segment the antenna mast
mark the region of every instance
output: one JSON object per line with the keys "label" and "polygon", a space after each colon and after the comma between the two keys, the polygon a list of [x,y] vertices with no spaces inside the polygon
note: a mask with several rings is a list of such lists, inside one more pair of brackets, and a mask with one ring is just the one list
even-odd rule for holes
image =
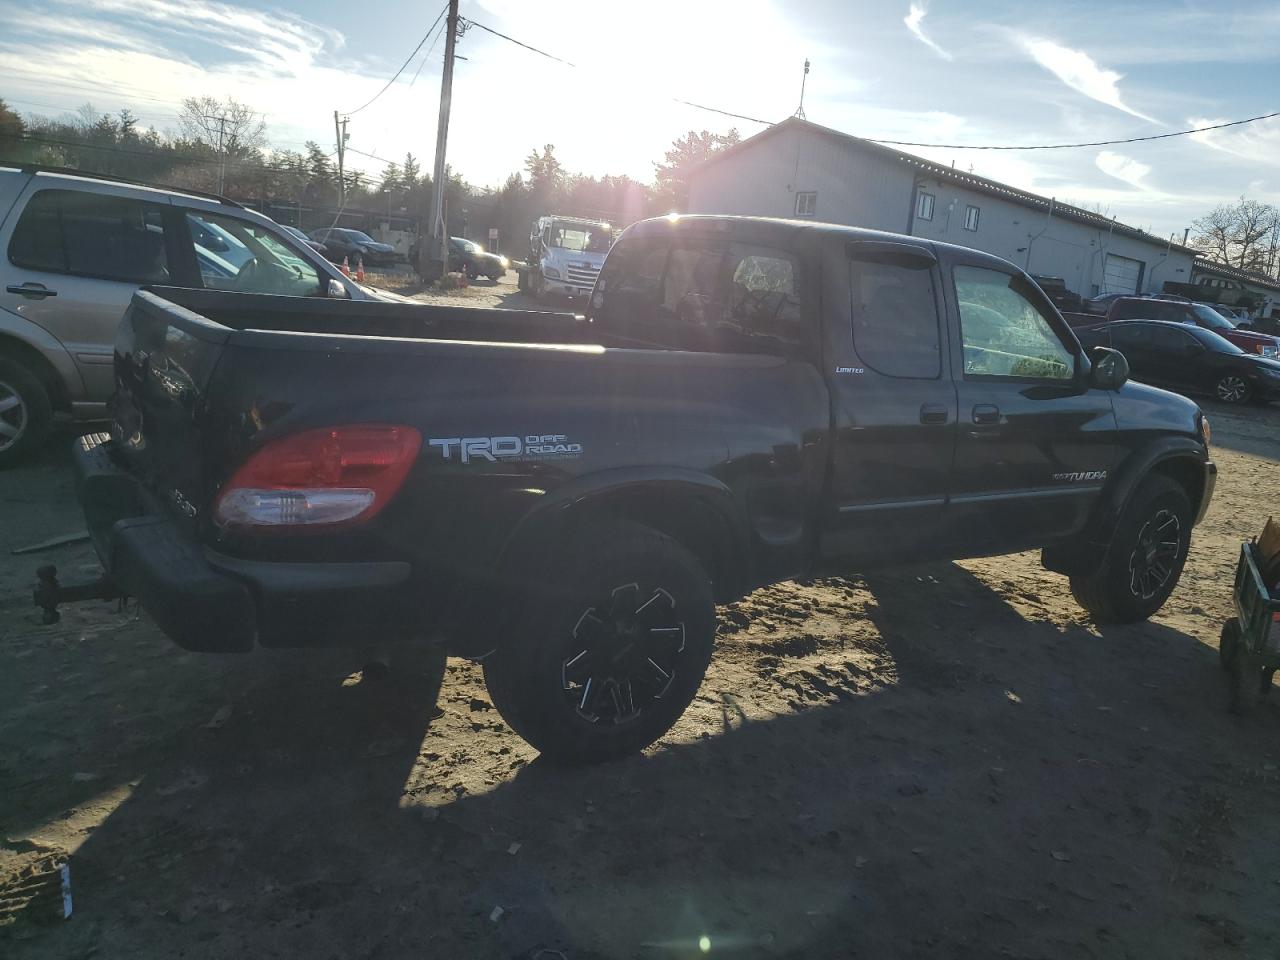
{"label": "antenna mast", "polygon": [[806,58],[804,64],[804,68],[802,80],[802,85],[799,105],[794,115],[798,119],[806,119],[804,104],[805,90],[808,76],[810,69],[810,61]]}

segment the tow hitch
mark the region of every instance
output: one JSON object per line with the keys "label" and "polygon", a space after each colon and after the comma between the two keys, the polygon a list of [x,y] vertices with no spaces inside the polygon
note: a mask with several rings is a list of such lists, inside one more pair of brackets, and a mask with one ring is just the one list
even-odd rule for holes
{"label": "tow hitch", "polygon": [[37,583],[33,592],[34,604],[42,608],[42,624],[56,624],[60,619],[59,604],[96,599],[117,599],[125,596],[117,585],[106,575],[86,583],[63,585],[58,582],[56,566],[51,564],[39,567],[36,572]]}

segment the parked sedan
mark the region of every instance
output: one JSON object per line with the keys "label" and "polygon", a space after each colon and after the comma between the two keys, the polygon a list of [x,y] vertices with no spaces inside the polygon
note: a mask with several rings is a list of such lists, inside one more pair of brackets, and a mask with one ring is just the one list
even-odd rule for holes
{"label": "parked sedan", "polygon": [[322,253],[324,249],[324,244],[310,238],[307,234],[297,227],[281,225],[281,228],[292,236],[312,249]]}
{"label": "parked sedan", "polygon": [[1137,319],[1179,322],[1212,331],[1246,351],[1268,358],[1280,358],[1280,341],[1275,337],[1249,331],[1238,330],[1233,323],[1206,305],[1182,299],[1125,297],[1115,300],[1106,314],[1109,321]]}
{"label": "parked sedan", "polygon": [[1124,320],[1075,329],[1085,347],[1104,346],[1116,348],[1128,359],[1132,379],[1184,393],[1208,394],[1228,403],[1241,403],[1251,400],[1264,402],[1280,398],[1280,362],[1247,352],[1211,330],[1178,322],[1162,321]]}
{"label": "parked sedan", "polygon": [[345,257],[353,268],[358,258],[367,266],[394,263],[398,259],[394,246],[376,241],[361,231],[345,228],[321,228],[311,232],[309,237],[322,245],[324,255],[333,263],[341,263]]}

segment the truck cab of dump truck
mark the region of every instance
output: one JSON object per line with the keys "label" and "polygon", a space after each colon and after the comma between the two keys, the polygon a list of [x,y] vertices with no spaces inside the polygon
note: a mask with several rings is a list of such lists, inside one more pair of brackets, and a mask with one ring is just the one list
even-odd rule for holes
{"label": "truck cab of dump truck", "polygon": [[584,298],[589,296],[613,240],[613,232],[609,223],[569,217],[547,216],[535,220],[531,227],[528,267],[520,276],[522,287],[531,289],[537,298],[549,295]]}

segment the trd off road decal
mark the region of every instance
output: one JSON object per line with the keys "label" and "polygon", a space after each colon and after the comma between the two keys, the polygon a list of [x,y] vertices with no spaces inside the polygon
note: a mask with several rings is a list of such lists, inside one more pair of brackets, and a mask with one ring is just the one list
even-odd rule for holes
{"label": "trd off road decal", "polygon": [[1065,472],[1056,473],[1052,475],[1052,479],[1056,481],[1076,482],[1105,480],[1107,476],[1107,471],[1103,470],[1101,471],[1087,471]]}
{"label": "trd off road decal", "polygon": [[460,462],[466,464],[478,459],[494,462],[501,460],[523,460],[573,459],[582,456],[584,446],[578,442],[571,442],[565,434],[542,435],[448,438],[429,439],[428,446],[440,450],[443,460]]}

